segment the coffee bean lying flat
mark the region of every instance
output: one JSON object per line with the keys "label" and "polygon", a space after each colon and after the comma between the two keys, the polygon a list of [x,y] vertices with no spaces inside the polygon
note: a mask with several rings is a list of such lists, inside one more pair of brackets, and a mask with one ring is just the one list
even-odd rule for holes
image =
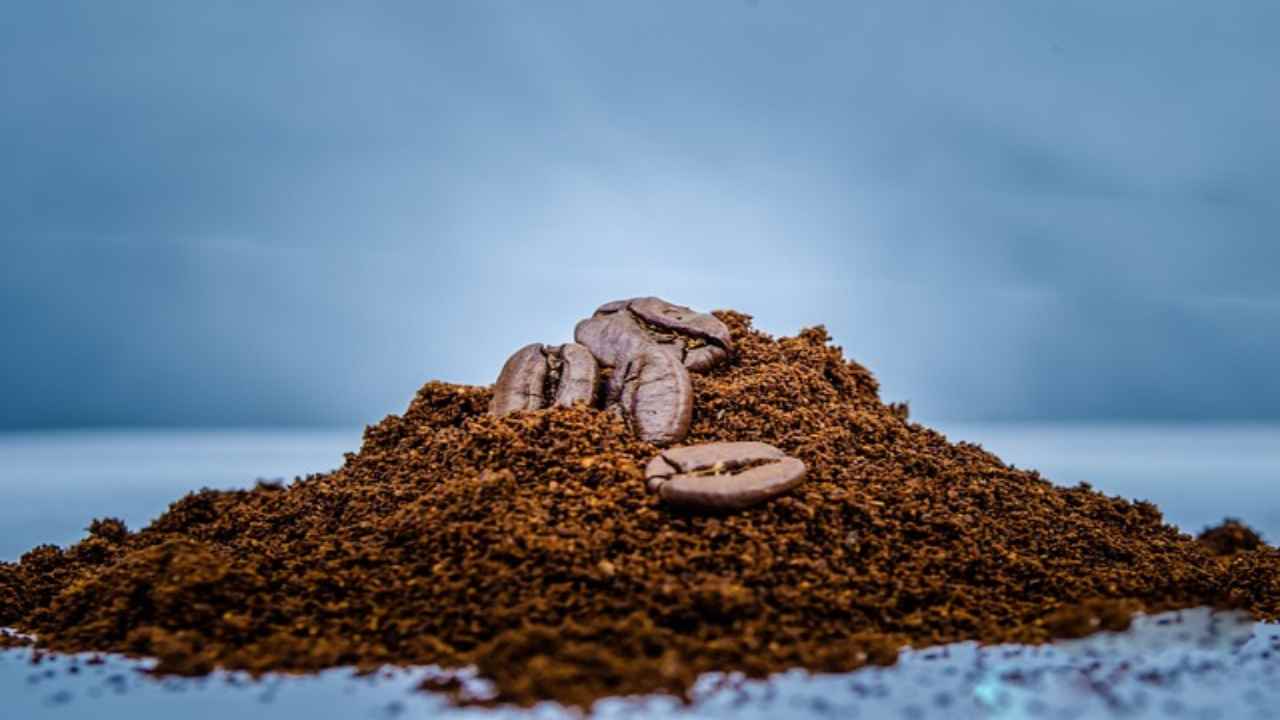
{"label": "coffee bean lying flat", "polygon": [[784,493],[803,481],[807,470],[804,463],[787,455],[774,446],[758,442],[719,442],[668,449],[648,462],[645,473],[649,489],[659,494],[663,500],[676,505],[707,509],[735,510],[745,508]]}
{"label": "coffee bean lying flat", "polygon": [[610,408],[620,410],[637,436],[646,441],[661,445],[677,442],[686,436],[691,421],[693,405],[692,385],[687,371],[675,355],[658,346],[651,346],[643,349],[615,371],[609,382],[606,403]]}
{"label": "coffee bean lying flat", "polygon": [[520,410],[541,409],[552,405],[567,406],[577,401],[594,402],[599,380],[599,368],[592,354],[584,346],[573,343],[550,347],[535,343],[521,348],[506,361],[494,387],[490,408],[490,414],[501,415]]}
{"label": "coffee bean lying flat", "polygon": [[727,326],[715,316],[670,303],[655,297],[645,297],[610,302],[599,307],[591,317],[579,323],[575,330],[575,340],[589,348],[603,365],[615,367],[623,363],[647,344],[657,344],[671,349],[688,369],[694,372],[708,369],[726,360],[732,351],[732,340]]}

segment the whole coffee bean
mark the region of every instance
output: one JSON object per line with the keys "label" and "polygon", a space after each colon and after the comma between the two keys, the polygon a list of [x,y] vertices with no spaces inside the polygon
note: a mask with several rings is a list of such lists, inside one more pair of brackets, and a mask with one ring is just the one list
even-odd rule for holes
{"label": "whole coffee bean", "polygon": [[696,508],[734,510],[745,508],[780,495],[801,483],[806,475],[806,467],[800,460],[790,457],[774,446],[759,442],[718,442],[707,444],[674,448],[662,452],[648,463],[645,474],[648,488],[672,504]]}
{"label": "whole coffee bean", "polygon": [[551,348],[537,342],[519,349],[506,361],[495,384],[490,407],[490,414],[501,415],[520,410],[541,409],[552,405],[567,406],[579,401],[594,403],[599,385],[599,369],[595,359],[587,348],[574,342]]}
{"label": "whole coffee bean", "polygon": [[651,346],[642,349],[621,367],[615,369],[609,383],[606,401],[608,407],[621,411],[631,428],[641,439],[655,444],[664,445],[681,440],[687,434],[691,420],[693,404],[692,385],[687,371],[675,355],[660,347]]}
{"label": "whole coffee bean", "polygon": [[619,368],[625,365],[627,361],[655,345],[652,340],[635,321],[630,314],[624,313],[596,315],[579,322],[575,328],[574,337],[576,341],[589,349],[602,366]]}
{"label": "whole coffee bean", "polygon": [[655,297],[644,297],[610,302],[599,307],[591,317],[579,323],[575,330],[575,340],[589,348],[604,365],[618,367],[647,344],[658,344],[671,350],[689,370],[697,372],[708,369],[727,359],[732,350],[732,340],[727,326],[715,316],[670,303]]}

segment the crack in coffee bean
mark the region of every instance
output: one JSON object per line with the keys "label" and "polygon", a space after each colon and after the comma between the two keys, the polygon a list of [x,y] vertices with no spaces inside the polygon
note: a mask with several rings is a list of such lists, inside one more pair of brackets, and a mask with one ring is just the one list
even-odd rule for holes
{"label": "crack in coffee bean", "polygon": [[776,462],[772,459],[756,459],[744,462],[735,462],[731,463],[719,462],[709,467],[689,471],[683,474],[693,476],[709,476],[725,474],[727,472],[740,472]]}
{"label": "crack in coffee bean", "polygon": [[649,488],[671,504],[701,509],[722,510],[740,510],[778,496],[799,485],[804,479],[807,471],[803,462],[766,443],[748,441],[711,443],[670,449],[653,458],[646,467],[646,481]]}
{"label": "crack in coffee bean", "polygon": [[500,415],[522,410],[535,410],[553,406],[568,406],[580,401],[594,404],[600,379],[598,364],[586,347],[573,343],[550,347],[536,342],[518,350],[507,360],[495,384],[490,409],[491,414]]}
{"label": "crack in coffee bean", "polygon": [[543,379],[541,394],[543,398],[555,398],[558,392],[565,367],[564,361],[559,353],[549,352],[544,348],[543,353],[546,364],[546,372]]}
{"label": "crack in coffee bean", "polygon": [[727,327],[715,316],[670,303],[655,297],[644,297],[609,302],[599,307],[591,318],[581,321],[575,329],[575,340],[589,348],[603,365],[620,366],[647,345],[655,344],[672,350],[688,370],[696,372],[707,370],[727,360],[733,349],[732,339]]}

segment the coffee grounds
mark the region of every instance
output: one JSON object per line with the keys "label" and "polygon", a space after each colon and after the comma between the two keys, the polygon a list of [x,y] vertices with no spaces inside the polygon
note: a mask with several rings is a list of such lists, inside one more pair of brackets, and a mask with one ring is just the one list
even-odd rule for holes
{"label": "coffee grounds", "polygon": [[0,623],[38,636],[39,647],[57,651],[111,651],[158,658],[156,672],[196,675],[221,667],[261,673],[389,664],[473,665],[496,686],[497,701],[526,705],[547,699],[585,708],[601,697],[654,692],[685,696],[701,672],[738,671],[756,677],[793,668],[837,672],[894,660],[899,648],[966,640],[1038,642],[1125,627],[1133,613],[1203,605],[1244,608],[1262,619],[1280,619],[1280,553],[1264,546],[1219,560],[1216,549],[1166,525],[1155,505],[1106,496],[1087,487],[1057,488],[1032,471],[1014,469],[973,443],[949,443],[941,434],[907,420],[906,406],[882,404],[872,375],[843,357],[820,326],[778,341],[750,329],[749,316],[722,311],[738,350],[733,362],[693,377],[696,407],[687,443],[751,440],[771,443],[809,466],[806,483],[781,498],[730,515],[673,511],[645,489],[642,468],[659,449],[632,437],[619,417],[583,406],[488,416],[489,389],[430,382],[405,411],[366,429],[362,448],[335,472],[242,491],[203,490],[183,498],[145,529],[131,534],[117,520],[96,521],[85,540],[65,550],[43,546],[0,568]]}
{"label": "coffee grounds", "polygon": [[1263,540],[1255,531],[1233,518],[1227,518],[1224,522],[1216,526],[1208,528],[1201,532],[1197,539],[1208,547],[1216,556],[1229,556],[1244,552],[1252,551],[1265,546]]}

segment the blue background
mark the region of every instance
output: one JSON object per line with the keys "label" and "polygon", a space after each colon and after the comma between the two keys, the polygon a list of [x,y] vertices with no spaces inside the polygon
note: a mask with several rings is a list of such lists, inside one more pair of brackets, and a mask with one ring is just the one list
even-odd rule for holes
{"label": "blue background", "polygon": [[878,373],[888,400],[908,400],[925,419],[1275,420],[1280,414],[1275,355],[1280,349],[1280,42],[1280,4],[1265,0],[1204,3],[1019,0],[1015,2],[484,2],[218,3],[158,1],[9,3],[0,30],[0,397],[0,427],[355,425],[401,410],[425,379],[489,383],[510,351],[527,342],[568,340],[575,320],[612,298],[651,293],[700,308],[742,308],[775,335],[823,322],[849,354]]}

